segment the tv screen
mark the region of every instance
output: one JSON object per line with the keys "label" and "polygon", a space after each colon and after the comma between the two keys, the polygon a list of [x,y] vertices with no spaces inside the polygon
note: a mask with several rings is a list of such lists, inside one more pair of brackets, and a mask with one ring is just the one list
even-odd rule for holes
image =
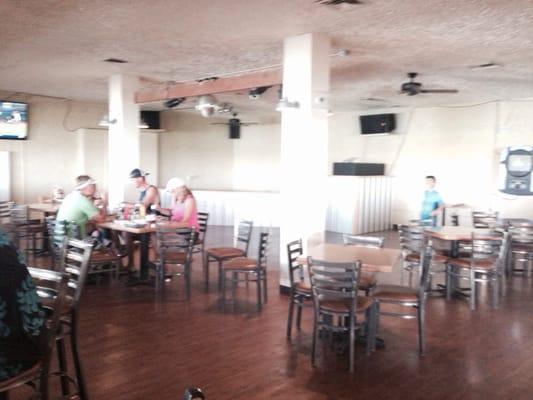
{"label": "tv screen", "polygon": [[27,139],[28,123],[28,104],[15,102],[4,101],[0,101],[0,139]]}

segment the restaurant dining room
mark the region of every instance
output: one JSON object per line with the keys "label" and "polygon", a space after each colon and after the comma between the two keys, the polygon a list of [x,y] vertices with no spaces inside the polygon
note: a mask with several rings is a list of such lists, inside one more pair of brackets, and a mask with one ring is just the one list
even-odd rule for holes
{"label": "restaurant dining room", "polygon": [[321,0],[131,1],[3,0],[0,6],[0,400],[47,399],[89,400],[382,399],[532,399],[533,389],[533,269],[533,2],[527,0],[450,2],[441,0]]}

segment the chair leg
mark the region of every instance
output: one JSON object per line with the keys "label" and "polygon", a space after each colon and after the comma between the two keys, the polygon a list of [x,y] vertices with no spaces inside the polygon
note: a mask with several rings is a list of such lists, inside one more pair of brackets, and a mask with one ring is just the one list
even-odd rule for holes
{"label": "chair leg", "polygon": [[224,270],[223,269],[221,279],[222,277],[222,302],[223,310],[225,313],[226,301],[226,274]]}
{"label": "chair leg", "polygon": [[236,291],[238,279],[238,273],[234,272],[231,275],[231,284],[232,304],[232,311],[235,312],[236,306]]}
{"label": "chair leg", "polygon": [[292,287],[289,296],[289,307],[288,311],[287,330],[287,338],[290,339],[291,337],[292,325],[294,306],[294,295]]}
{"label": "chair leg", "polygon": [[312,342],[311,359],[311,363],[313,367],[317,364],[315,362],[316,360],[316,349],[318,338],[318,316],[316,311],[315,313],[314,319],[313,336]]}
{"label": "chair leg", "polygon": [[221,279],[222,269],[222,261],[220,258],[218,261],[218,280],[219,291],[221,289],[222,283]]}
{"label": "chair leg", "polygon": [[[67,363],[65,345],[63,337],[59,337],[61,338],[56,339],[56,345],[57,353],[59,368],[61,374],[60,378],[61,386],[62,395],[67,396],[70,392],[69,385],[69,381],[67,377],[68,373],[68,367]],[[63,334],[60,327],[59,335]]]}
{"label": "chair leg", "polygon": [[425,310],[423,305],[419,303],[417,310],[418,330],[419,351],[419,355],[422,356],[424,355],[426,351],[425,328]]}
{"label": "chair leg", "polygon": [[187,300],[190,300],[191,296],[191,270],[190,265],[185,265],[185,276],[186,294]]}
{"label": "chair leg", "polygon": [[260,312],[262,308],[262,286],[261,271],[258,271],[257,280],[257,311]]}
{"label": "chair leg", "polygon": [[350,323],[349,330],[350,328],[349,343],[349,372],[352,373],[354,372],[354,355],[355,333],[355,329],[354,325],[355,325],[354,317],[355,316],[351,315],[349,325]]}
{"label": "chair leg", "polygon": [[82,369],[81,361],[79,355],[78,347],[77,320],[77,314],[73,311],[71,319],[71,330],[70,334],[72,354],[75,368],[76,378],[77,381],[80,400],[88,400],[88,396]]}
{"label": "chair leg", "polygon": [[301,325],[302,311],[302,304],[300,303],[298,304],[297,313],[297,317],[296,324],[297,328],[300,332],[301,329]]}
{"label": "chair leg", "polygon": [[476,275],[473,269],[470,272],[470,284],[471,288],[470,293],[470,309],[475,312],[476,306],[476,279]]}
{"label": "chair leg", "polygon": [[447,264],[446,267],[446,300],[450,301],[449,300],[451,299],[452,289],[451,284],[452,286],[452,266]]}
{"label": "chair leg", "polygon": [[262,271],[263,281],[263,289],[264,299],[264,303],[267,303],[268,299],[267,288],[267,274],[266,269]]}
{"label": "chair leg", "polygon": [[209,257],[206,253],[203,258],[203,266],[205,281],[205,291],[208,292],[209,288]]}
{"label": "chair leg", "polygon": [[494,272],[491,279],[492,293],[492,308],[497,309],[499,305],[499,283],[498,272]]}

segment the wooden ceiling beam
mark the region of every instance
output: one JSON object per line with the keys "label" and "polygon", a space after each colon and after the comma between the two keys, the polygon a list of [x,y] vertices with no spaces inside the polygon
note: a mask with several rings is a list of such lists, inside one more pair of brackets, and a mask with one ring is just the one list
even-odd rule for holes
{"label": "wooden ceiling beam", "polygon": [[156,87],[142,89],[135,93],[135,103],[143,103],[161,101],[181,97],[193,97],[210,94],[214,94],[252,89],[257,87],[278,85],[282,83],[282,69],[276,69],[274,70],[268,70],[235,76],[229,77],[219,78],[215,80],[208,80],[203,82],[183,83],[179,83]]}

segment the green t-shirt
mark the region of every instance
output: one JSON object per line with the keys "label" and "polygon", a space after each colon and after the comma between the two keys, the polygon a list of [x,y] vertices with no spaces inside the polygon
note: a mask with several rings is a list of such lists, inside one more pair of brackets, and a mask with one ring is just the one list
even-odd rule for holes
{"label": "green t-shirt", "polygon": [[88,198],[84,196],[78,191],[74,191],[65,197],[58,211],[56,219],[58,221],[74,222],[79,226],[80,234],[82,238],[86,236],[86,224],[90,219],[99,213],[98,209]]}

